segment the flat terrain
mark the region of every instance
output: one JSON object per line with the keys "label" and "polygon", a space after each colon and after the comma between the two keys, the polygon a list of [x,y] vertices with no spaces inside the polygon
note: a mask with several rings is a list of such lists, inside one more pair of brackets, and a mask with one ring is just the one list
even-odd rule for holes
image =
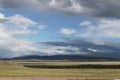
{"label": "flat terrain", "polygon": [[6,77],[8,78],[4,77],[0,77],[0,80],[120,80],[120,77],[115,77],[117,78],[113,77]]}
{"label": "flat terrain", "polygon": [[55,62],[31,62],[19,61],[21,62],[17,61],[16,62],[12,61],[8,62],[9,61],[1,61],[0,64],[0,77],[120,77],[120,68],[115,69],[111,68],[110,69],[104,68],[101,69],[97,68],[98,69],[90,68],[83,68],[85,69],[80,68],[68,69],[65,68],[61,69],[63,68],[59,69],[55,68],[56,69],[46,68],[34,68],[24,67],[24,65],[47,65],[45,66],[50,65],[58,65],[62,66],[61,65],[65,66],[68,65],[66,66],[73,65],[89,64],[97,64],[102,65],[100,64],[109,65],[119,65],[120,63],[120,62],[57,62],[59,61]]}

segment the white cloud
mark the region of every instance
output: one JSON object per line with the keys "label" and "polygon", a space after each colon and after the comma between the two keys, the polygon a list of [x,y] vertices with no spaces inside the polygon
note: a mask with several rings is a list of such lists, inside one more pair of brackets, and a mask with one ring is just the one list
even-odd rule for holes
{"label": "white cloud", "polygon": [[8,21],[8,19],[5,19],[5,15],[1,13],[0,14],[0,23],[4,23]]}
{"label": "white cloud", "polygon": [[83,25],[83,24],[87,26],[88,27],[84,27],[81,31],[80,29],[79,36],[88,37],[103,38],[112,38],[110,39],[115,38],[120,38],[120,34],[119,36],[120,32],[120,26],[119,28],[120,24],[120,20],[116,19],[108,19],[110,20],[106,19],[101,19],[103,20],[100,20],[95,23],[91,21],[88,23],[92,23],[88,25],[85,24],[87,22],[85,21],[79,24],[82,24],[79,26]]}
{"label": "white cloud", "polygon": [[47,27],[47,26],[43,24],[39,24],[39,25],[38,29],[42,30]]}
{"label": "white cloud", "polygon": [[10,57],[24,55],[31,54],[35,54],[40,53],[40,50],[38,49],[37,48],[34,44],[29,41],[26,41],[25,42],[24,37],[26,38],[25,36],[32,34],[36,34],[40,32],[40,31],[44,29],[45,25],[42,24],[42,25],[26,17],[19,15],[15,15],[7,17],[5,17],[5,15],[1,13],[0,14],[1,18],[5,19],[7,20],[5,24],[5,22],[0,22],[0,56],[3,57]]}
{"label": "white cloud", "polygon": [[103,52],[105,51],[98,50],[91,48],[86,48],[90,51],[95,52]]}
{"label": "white cloud", "polygon": [[8,33],[9,31],[9,35],[14,36],[23,36],[31,34],[35,34],[38,33],[45,28],[45,25],[41,24],[38,23],[28,18],[21,15],[15,15],[5,18],[9,20],[5,25],[7,26],[5,27],[7,30]]}
{"label": "white cloud", "polygon": [[67,35],[71,35],[76,33],[76,30],[75,29],[63,28],[60,30],[61,35],[62,34]]}
{"label": "white cloud", "polygon": [[89,21],[85,21],[81,23],[80,22],[80,26],[90,26],[92,23]]}
{"label": "white cloud", "polygon": [[27,28],[37,24],[36,22],[32,21],[32,20],[25,17],[21,15],[15,15],[7,18],[11,20],[9,21],[11,24],[15,24],[13,25],[19,27],[23,29],[27,29]]}
{"label": "white cloud", "polygon": [[1,13],[0,14],[0,19],[4,19],[5,17],[5,15]]}
{"label": "white cloud", "polygon": [[[48,53],[50,55],[63,54],[79,54],[80,52],[79,48],[75,47],[67,46],[68,47],[58,46],[50,46],[49,48],[41,49],[39,50],[44,53]],[[82,53],[81,52],[81,54],[82,54]]]}

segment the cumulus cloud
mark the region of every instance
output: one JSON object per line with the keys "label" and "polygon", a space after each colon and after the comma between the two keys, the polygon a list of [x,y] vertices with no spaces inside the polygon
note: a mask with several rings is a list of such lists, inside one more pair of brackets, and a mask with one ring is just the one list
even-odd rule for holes
{"label": "cumulus cloud", "polygon": [[[29,41],[25,41],[24,38],[26,36],[31,34],[35,34],[40,32],[41,30],[45,28],[43,24],[42,25],[28,18],[21,15],[16,14],[18,15],[16,15],[5,17],[5,15],[1,13],[0,14],[0,19],[5,20],[7,21],[5,22],[1,21],[0,24],[0,53],[1,57],[10,57],[23,55],[32,54],[36,54],[41,53],[40,50],[35,47],[34,44]],[[33,28],[35,29],[32,29]]]}
{"label": "cumulus cloud", "polygon": [[4,19],[5,18],[5,14],[4,16],[1,12],[0,15],[0,19]]}
{"label": "cumulus cloud", "polygon": [[85,21],[81,23],[80,22],[80,26],[90,26],[92,23],[89,21]]}
{"label": "cumulus cloud", "polygon": [[65,39],[64,41],[58,42],[38,42],[38,44],[42,44],[45,45],[52,47],[56,47],[59,49],[56,49],[56,53],[57,51],[61,51],[61,54],[67,53],[65,54],[72,54],[70,53],[75,54],[79,54],[93,56],[98,57],[102,56],[100,57],[111,57],[118,58],[120,56],[119,51],[120,53],[120,43],[110,42],[95,40],[78,39],[77,39]]}
{"label": "cumulus cloud", "polygon": [[37,24],[37,23],[23,16],[19,15],[13,15],[15,16],[7,17],[11,20],[8,22],[15,24],[13,25],[24,29],[25,29],[32,26],[33,25]]}
{"label": "cumulus cloud", "polygon": [[79,14],[87,16],[98,17],[110,17],[119,18],[120,16],[120,1],[118,0],[91,0],[90,1],[86,0],[30,0],[32,1],[26,0],[12,0],[14,1],[6,0],[0,0],[0,7],[5,9],[8,8],[15,8],[13,9],[18,8],[16,9],[20,8],[29,9],[39,11],[44,10],[48,11],[49,10],[62,12],[68,14]]}
{"label": "cumulus cloud", "polygon": [[61,35],[62,34],[67,35],[71,35],[76,33],[76,30],[75,29],[63,28],[60,30]]}
{"label": "cumulus cloud", "polygon": [[3,23],[9,20],[5,19],[5,14],[4,16],[1,12],[0,14],[0,23]]}
{"label": "cumulus cloud", "polygon": [[114,38],[119,39],[120,37],[119,33],[120,35],[120,26],[119,28],[120,24],[120,20],[116,19],[108,19],[110,20],[106,19],[101,19],[103,20],[96,21],[96,23],[92,22],[94,21],[91,21],[87,22],[89,21],[84,21],[80,23],[80,27],[84,27],[79,31],[79,35],[78,33],[79,36],[87,37],[102,38],[111,38],[112,40],[112,38],[116,39]]}
{"label": "cumulus cloud", "polygon": [[74,14],[83,12],[84,9],[77,1],[73,0],[68,0],[70,1],[66,0],[51,0],[50,4],[49,2],[51,9],[65,13],[70,14]]}

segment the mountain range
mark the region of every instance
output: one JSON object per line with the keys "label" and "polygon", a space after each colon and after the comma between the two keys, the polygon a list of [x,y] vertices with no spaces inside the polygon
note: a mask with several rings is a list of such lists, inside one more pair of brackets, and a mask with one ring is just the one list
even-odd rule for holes
{"label": "mountain range", "polygon": [[70,61],[119,61],[120,59],[120,58],[116,58],[102,57],[94,57],[82,55],[56,55],[46,56],[32,55],[27,55],[25,56],[16,57],[10,58],[6,58],[3,60],[59,60],[63,61],[61,60]]}

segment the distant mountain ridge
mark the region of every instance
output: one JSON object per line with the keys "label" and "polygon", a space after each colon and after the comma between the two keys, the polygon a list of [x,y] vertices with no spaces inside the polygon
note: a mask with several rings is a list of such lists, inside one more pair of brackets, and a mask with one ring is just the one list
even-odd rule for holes
{"label": "distant mountain ridge", "polygon": [[46,56],[32,55],[26,55],[28,56],[23,56],[11,58],[7,58],[6,60],[33,60],[31,59],[40,60],[62,60],[75,61],[120,61],[120,59],[118,58],[114,58],[100,57],[93,57],[82,55],[56,55]]}

